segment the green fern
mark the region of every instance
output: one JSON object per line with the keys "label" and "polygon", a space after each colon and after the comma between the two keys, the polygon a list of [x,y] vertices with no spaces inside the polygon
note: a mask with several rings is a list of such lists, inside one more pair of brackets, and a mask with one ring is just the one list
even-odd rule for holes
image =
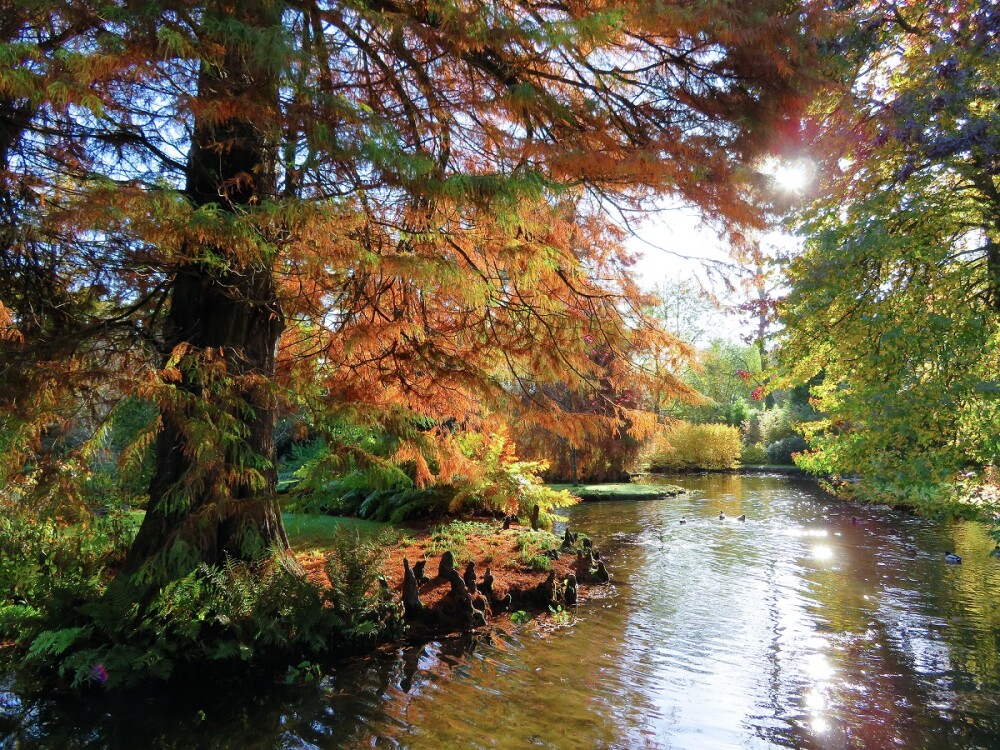
{"label": "green fern", "polygon": [[28,648],[27,659],[37,661],[62,655],[75,644],[83,638],[90,635],[92,628],[88,626],[74,627],[43,631],[36,636]]}

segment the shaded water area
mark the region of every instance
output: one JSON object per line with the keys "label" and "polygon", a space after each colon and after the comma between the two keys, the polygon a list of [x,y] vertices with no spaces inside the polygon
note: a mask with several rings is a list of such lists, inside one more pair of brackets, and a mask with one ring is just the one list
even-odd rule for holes
{"label": "shaded water area", "polygon": [[[808,482],[786,477],[713,475],[670,478],[689,489],[688,495],[660,501],[590,503],[567,510],[572,528],[586,529],[608,560],[615,580],[609,597],[581,604],[573,627],[547,633],[530,626],[491,639],[454,638],[391,651],[341,668],[312,687],[206,685],[204,690],[90,699],[21,701],[7,683],[0,686],[0,747],[106,748],[355,748],[360,747],[481,748],[1000,748],[1000,659],[998,655],[1000,562],[988,554],[994,546],[978,524],[931,522],[880,508],[861,508],[835,501]],[[963,565],[945,565],[948,549],[963,555]]]}

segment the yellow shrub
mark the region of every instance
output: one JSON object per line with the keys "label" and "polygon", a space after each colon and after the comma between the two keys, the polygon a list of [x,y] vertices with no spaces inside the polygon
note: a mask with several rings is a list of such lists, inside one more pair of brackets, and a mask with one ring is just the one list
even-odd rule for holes
{"label": "yellow shrub", "polygon": [[739,466],[742,447],[740,433],[736,427],[720,424],[696,424],[680,421],[662,430],[651,440],[644,457],[650,472],[697,469],[729,469]]}

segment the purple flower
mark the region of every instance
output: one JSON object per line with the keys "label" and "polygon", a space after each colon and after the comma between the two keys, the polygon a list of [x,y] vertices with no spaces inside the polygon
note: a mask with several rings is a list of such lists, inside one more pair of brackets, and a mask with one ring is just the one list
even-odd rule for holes
{"label": "purple flower", "polygon": [[102,686],[108,679],[108,672],[103,664],[98,663],[98,664],[93,665],[90,671],[90,678]]}

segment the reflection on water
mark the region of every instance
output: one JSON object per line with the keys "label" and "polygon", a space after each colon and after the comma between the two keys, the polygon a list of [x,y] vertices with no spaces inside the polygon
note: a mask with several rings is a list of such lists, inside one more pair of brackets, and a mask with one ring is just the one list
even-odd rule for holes
{"label": "reflection on water", "polygon": [[[113,748],[139,747],[298,748],[410,747],[555,748],[1000,748],[1000,616],[994,596],[1000,582],[1000,562],[987,556],[993,545],[977,525],[933,523],[889,511],[841,505],[805,482],[787,478],[722,475],[670,479],[691,489],[688,495],[663,501],[591,503],[569,509],[572,526],[587,530],[611,562],[616,594],[580,606],[576,627],[547,636],[528,630],[490,640],[459,638],[399,649],[340,669],[316,688],[286,688],[274,685],[155,695],[23,703],[8,684],[0,684],[0,736],[7,735],[6,747]],[[961,566],[945,566],[944,551],[955,550],[965,558]]]}

